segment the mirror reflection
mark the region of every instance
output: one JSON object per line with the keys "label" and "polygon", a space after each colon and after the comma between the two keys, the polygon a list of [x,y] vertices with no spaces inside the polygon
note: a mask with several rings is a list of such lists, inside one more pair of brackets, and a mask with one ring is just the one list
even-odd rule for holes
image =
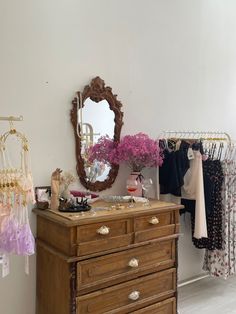
{"label": "mirror reflection", "polygon": [[91,146],[96,144],[101,137],[107,136],[116,142],[119,142],[121,130],[123,123],[123,113],[121,110],[122,106],[121,102],[117,99],[117,95],[114,95],[111,87],[105,85],[104,80],[97,76],[91,80],[90,84],[85,86],[82,92],[77,91],[75,97],[72,102],[71,119],[74,131],[75,141],[76,165],[76,169],[81,183],[87,190],[96,192],[104,190],[111,187],[117,176],[119,167],[118,165],[96,162],[89,162],[88,157],[88,151]]}
{"label": "mirror reflection", "polygon": [[108,165],[98,161],[94,161],[92,164],[88,162],[86,154],[89,147],[97,143],[98,138],[102,136],[108,135],[110,138],[114,138],[114,133],[115,121],[114,123],[115,116],[114,112],[110,109],[109,104],[107,100],[103,100],[97,103],[91,100],[90,97],[85,100],[83,104],[83,108],[78,109],[78,117],[82,120],[77,122],[82,126],[82,143],[81,152],[84,157],[85,165],[85,170],[87,178],[90,182],[103,181],[107,179],[111,167]]}

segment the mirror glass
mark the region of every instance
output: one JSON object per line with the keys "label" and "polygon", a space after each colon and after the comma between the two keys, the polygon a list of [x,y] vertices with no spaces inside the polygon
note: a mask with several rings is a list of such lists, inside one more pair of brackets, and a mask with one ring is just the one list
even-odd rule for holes
{"label": "mirror glass", "polygon": [[96,77],[91,80],[90,84],[85,86],[82,92],[77,90],[75,97],[72,102],[71,119],[74,131],[76,160],[77,163],[76,168],[81,184],[88,190],[93,191],[101,191],[111,187],[117,176],[119,167],[118,165],[103,163],[98,161],[90,163],[88,159],[88,148],[97,143],[99,137],[107,135],[116,142],[119,142],[121,130],[123,123],[123,113],[121,110],[122,106],[121,102],[117,99],[117,95],[114,95],[111,87],[105,85],[105,82],[100,77]]}
{"label": "mirror glass", "polygon": [[[82,124],[83,130],[82,151],[81,149],[82,156],[86,153],[86,149],[91,145],[96,144],[98,139],[102,136],[108,135],[110,138],[114,138],[114,133],[115,121],[114,123],[115,116],[114,112],[110,109],[108,101],[105,99],[97,103],[93,101],[89,98],[85,99],[82,111]],[[99,181],[103,181],[107,179],[109,172],[111,168],[109,165],[101,163],[102,162],[95,161],[92,165],[85,163],[85,170],[87,178],[92,182]],[[78,111],[78,116],[81,116],[81,112]],[[77,110],[81,111],[81,109]]]}

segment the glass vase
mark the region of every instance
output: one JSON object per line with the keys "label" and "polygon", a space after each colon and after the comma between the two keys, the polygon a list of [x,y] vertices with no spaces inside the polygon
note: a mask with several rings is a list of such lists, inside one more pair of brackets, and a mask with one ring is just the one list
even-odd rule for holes
{"label": "glass vase", "polygon": [[141,172],[136,171],[132,171],[129,176],[128,179],[129,180],[136,180],[137,182],[137,187],[136,191],[135,191],[131,193],[129,193],[133,196],[142,197],[143,195],[142,183],[144,178],[142,174],[141,173]]}

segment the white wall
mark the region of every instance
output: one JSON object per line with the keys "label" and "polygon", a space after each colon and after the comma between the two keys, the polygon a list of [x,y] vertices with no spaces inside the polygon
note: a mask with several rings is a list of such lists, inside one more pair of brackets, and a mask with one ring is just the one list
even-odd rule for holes
{"label": "white wall", "polygon": [[[50,174],[57,167],[75,170],[74,141],[69,116],[71,101],[76,90],[80,90],[96,75],[101,76],[123,103],[124,117],[123,134],[143,131],[156,138],[162,129],[223,130],[236,135],[235,119],[236,77],[236,21],[235,16],[236,4],[235,0],[92,0],[0,0],[0,109],[0,115],[24,115],[24,122],[18,124],[20,129],[28,135],[31,144],[33,173],[36,185],[49,184]],[[34,314],[35,292],[35,259],[31,258],[31,273],[29,277],[24,276],[22,258],[15,258],[12,264],[12,272],[6,279],[0,279],[0,312],[6,314]],[[191,241],[187,232],[187,237],[181,238],[180,253],[180,275],[181,279],[195,275],[201,271],[201,254],[191,247]],[[110,193],[124,193],[125,169],[122,169]],[[3,122],[0,126],[0,131],[6,130],[7,124]],[[31,222],[35,231],[35,217],[31,216]]]}

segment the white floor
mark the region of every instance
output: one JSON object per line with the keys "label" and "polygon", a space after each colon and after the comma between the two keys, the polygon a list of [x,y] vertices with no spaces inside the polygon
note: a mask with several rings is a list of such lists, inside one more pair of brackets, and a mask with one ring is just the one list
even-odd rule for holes
{"label": "white floor", "polygon": [[236,276],[228,279],[227,280],[215,278],[205,278],[197,282],[179,288],[178,297],[178,304],[179,314],[236,314]]}

